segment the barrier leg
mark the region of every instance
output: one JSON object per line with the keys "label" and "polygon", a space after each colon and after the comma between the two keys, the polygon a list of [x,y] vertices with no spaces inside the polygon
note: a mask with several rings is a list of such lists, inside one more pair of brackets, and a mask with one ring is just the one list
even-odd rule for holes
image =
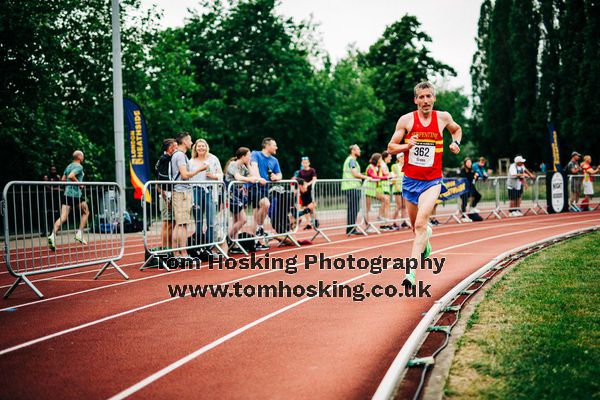
{"label": "barrier leg", "polygon": [[233,247],[237,246],[242,252],[245,256],[248,256],[249,254],[241,244],[236,240],[232,240],[233,246]]}
{"label": "barrier leg", "polygon": [[102,267],[102,268],[96,275],[93,279],[96,280],[108,267],[112,265],[115,270],[125,279],[128,280],[129,278],[127,274],[113,261],[112,260],[108,262]]}
{"label": "barrier leg", "polygon": [[17,288],[21,281],[31,288],[34,292],[40,299],[44,298],[43,294],[39,291],[27,277],[23,276],[19,276],[15,282],[11,286],[7,291],[4,296],[4,299],[8,299],[8,298],[16,288]]}
{"label": "barrier leg", "polygon": [[[287,238],[289,238],[296,246],[297,247],[301,247],[300,245],[294,236],[290,234],[289,234],[284,237]],[[280,242],[279,246],[282,246],[285,241],[285,239],[284,240]]]}
{"label": "barrier leg", "polygon": [[313,241],[320,235],[321,235],[325,238],[328,243],[330,243],[333,241],[324,233],[325,232],[319,229],[316,229],[316,233],[314,235],[311,239],[311,241]]}
{"label": "barrier leg", "polygon": [[223,255],[226,259],[230,257],[228,256],[227,252],[225,252],[221,246],[217,244],[216,246],[215,244],[215,248],[219,251],[218,252]]}
{"label": "barrier leg", "polygon": [[[140,268],[140,272],[141,271],[148,269],[155,269],[153,268],[160,269],[161,267],[166,270],[164,271],[170,272],[171,270],[167,265],[167,264],[163,262],[160,258],[155,256],[156,255],[151,255],[144,263]],[[158,264],[156,265],[158,266],[148,266],[148,265],[152,260],[156,259]]]}

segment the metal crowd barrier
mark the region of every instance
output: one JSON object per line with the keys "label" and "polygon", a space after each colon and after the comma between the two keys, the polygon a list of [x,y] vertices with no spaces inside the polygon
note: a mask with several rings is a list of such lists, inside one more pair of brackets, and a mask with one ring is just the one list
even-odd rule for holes
{"label": "metal crowd barrier", "polygon": [[403,178],[393,178],[389,181],[390,185],[390,190],[389,194],[390,198],[388,216],[388,225],[390,221],[395,226],[399,227],[405,224],[408,229],[410,226],[410,220],[408,217],[406,206],[406,200],[402,197],[401,188]]}
{"label": "metal crowd barrier", "polygon": [[473,212],[473,208],[479,210],[478,214],[485,220],[493,216],[498,219],[502,219],[497,209],[500,201],[498,179],[495,177],[490,177],[486,179],[478,179],[475,183],[475,187],[481,198],[475,207],[470,207],[466,210]]}
{"label": "metal crowd barrier", "polygon": [[[99,264],[104,264],[94,278],[95,280],[110,266],[114,267],[125,279],[129,278],[116,263],[124,254],[123,212],[119,208],[120,188],[116,183],[92,182],[52,182],[14,181],[8,183],[3,191],[2,209],[4,224],[4,257],[8,272],[17,279],[3,296],[7,299],[22,281],[42,299],[42,294],[30,280],[30,276]],[[52,244],[48,238],[54,230],[55,223],[60,229],[53,234]],[[65,218],[62,224],[58,220],[62,213]]]}
{"label": "metal crowd barrier", "polygon": [[203,249],[215,250],[227,258],[227,253],[223,246],[226,241],[228,224],[227,217],[227,194],[225,184],[221,181],[147,181],[143,189],[142,202],[146,202],[143,212],[144,245],[146,252],[146,259],[140,270],[155,267],[161,267],[168,271],[170,269],[162,256],[174,256],[185,254],[193,256],[196,250]]}
{"label": "metal crowd barrier", "polygon": [[520,196],[513,191],[509,191],[507,184],[509,179],[506,175],[505,177],[495,177],[498,183],[497,188],[498,197],[496,210],[502,217],[516,216],[510,212],[517,210],[520,211],[522,215],[527,215],[530,211],[535,214],[537,214],[535,201],[535,182],[528,178],[525,178],[525,183],[522,183]]}
{"label": "metal crowd barrier", "polygon": [[300,189],[296,180],[281,180],[281,181],[251,184],[238,181],[230,182],[227,189],[227,200],[230,220],[227,234],[231,248],[240,250],[243,254],[249,255],[242,242],[253,241],[259,245],[259,249],[266,249],[272,239],[278,240],[280,245],[291,244],[301,247],[294,236],[297,232],[300,214],[299,205]]}
{"label": "metal crowd barrier", "polygon": [[[568,198],[570,211],[574,211],[597,210],[600,206],[600,201],[594,204],[593,202],[595,194],[600,191],[600,174],[591,175],[591,180],[587,182],[585,175],[568,175],[568,190],[569,196]],[[585,197],[586,188],[592,190],[593,194],[589,195],[589,202],[586,202]]]}
{"label": "metal crowd barrier", "polygon": [[372,179],[364,180],[362,187],[362,199],[361,203],[362,207],[361,215],[363,216],[366,232],[372,231],[378,234],[383,230],[395,230],[403,223],[409,224],[409,220],[406,216],[406,209],[401,194],[394,194],[398,187],[396,185],[401,178],[392,178],[394,179],[376,181]]}
{"label": "metal crowd barrier", "polygon": [[538,175],[535,180],[534,189],[534,206],[533,210],[535,214],[543,213],[548,214],[546,203],[546,175]]}
{"label": "metal crowd barrier", "polygon": [[327,235],[325,231],[345,229],[347,234],[355,231],[364,235],[367,234],[359,224],[361,211],[361,201],[363,193],[361,180],[357,179],[318,179],[312,186],[312,196],[316,206],[315,214],[319,224],[315,228],[316,232],[312,238],[313,241],[317,236],[322,235],[329,243],[331,240]]}

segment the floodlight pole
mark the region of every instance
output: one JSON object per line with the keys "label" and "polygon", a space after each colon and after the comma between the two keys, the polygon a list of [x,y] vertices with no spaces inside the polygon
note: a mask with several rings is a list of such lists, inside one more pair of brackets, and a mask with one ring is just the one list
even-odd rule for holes
{"label": "floodlight pole", "polygon": [[113,72],[113,99],[114,121],[115,166],[116,170],[116,180],[121,189],[122,194],[119,198],[120,206],[120,210],[125,211],[125,166],[124,143],[124,128],[122,83],[121,62],[120,20],[119,9],[119,0],[112,0],[112,50]]}

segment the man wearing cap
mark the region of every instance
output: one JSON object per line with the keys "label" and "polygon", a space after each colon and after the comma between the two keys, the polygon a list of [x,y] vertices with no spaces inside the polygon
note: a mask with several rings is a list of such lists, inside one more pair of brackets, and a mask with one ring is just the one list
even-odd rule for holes
{"label": "man wearing cap", "polygon": [[[580,189],[581,183],[580,179],[575,177],[570,180],[571,183],[569,201],[570,209],[574,211],[582,211],[577,205],[579,201],[580,193]],[[567,174],[573,175],[577,175],[581,174],[582,170],[579,164],[581,154],[575,151],[573,151],[571,155],[571,160],[567,165],[565,169]]]}
{"label": "man wearing cap", "polygon": [[521,155],[514,157],[514,163],[509,166],[509,169],[507,183],[508,195],[510,203],[509,216],[514,217],[523,215],[520,210],[520,206],[523,189],[523,184],[525,184],[525,178],[529,177],[534,179],[534,175],[524,166],[525,160]]}

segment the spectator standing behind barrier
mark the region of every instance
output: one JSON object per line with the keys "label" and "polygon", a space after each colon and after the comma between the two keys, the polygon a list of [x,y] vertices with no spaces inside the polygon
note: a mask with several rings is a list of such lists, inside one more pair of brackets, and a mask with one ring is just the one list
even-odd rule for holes
{"label": "spectator standing behind barrier", "polygon": [[[308,183],[302,178],[296,178],[298,185],[299,194],[300,200],[300,210],[298,213],[299,220],[297,225],[300,226],[300,222],[304,219],[304,217],[309,214],[313,216],[316,205],[313,200]],[[306,230],[314,228],[312,227],[318,228],[318,221],[314,219],[311,220],[313,226],[310,225],[310,223],[306,223],[304,229]]]}
{"label": "spectator standing behind barrier", "polygon": [[294,179],[301,178],[305,183],[305,188],[301,190],[300,203],[301,207],[307,207],[310,211],[310,223],[307,224],[304,229],[311,229],[313,225],[317,228],[318,221],[315,218],[315,209],[316,205],[313,201],[312,194],[312,187],[317,180],[317,174],[315,169],[311,167],[310,160],[306,155],[301,158],[301,167],[294,175]]}
{"label": "spectator standing behind barrier", "polygon": [[[193,223],[191,214],[193,203],[193,196],[191,188],[189,184],[181,183],[174,184],[172,200],[173,216],[175,225],[173,233],[175,248],[185,248],[187,244],[187,225]],[[206,170],[209,166],[205,164],[193,172],[189,171],[189,161],[186,154],[192,147],[192,140],[190,134],[186,132],[182,132],[177,135],[177,149],[173,154],[171,160],[171,171],[174,176],[173,180],[179,182],[187,182],[196,175]],[[186,249],[174,251],[174,256],[188,257],[188,254]]]}
{"label": "spectator standing behind barrier", "polygon": [[514,217],[523,215],[520,210],[521,199],[523,191],[523,186],[527,184],[525,180],[527,177],[534,178],[534,175],[529,171],[527,169],[524,164],[526,160],[520,155],[514,158],[514,162],[509,167],[507,182],[508,195],[510,204],[509,207],[509,216]]}
{"label": "spectator standing behind barrier", "polygon": [[[475,174],[475,180],[487,180],[489,176],[486,167],[485,169],[486,159],[483,157],[479,157],[479,159],[477,163],[473,165],[473,171]],[[479,212],[479,210],[475,211],[474,209],[474,212]]]}
{"label": "spectator standing behind barrier", "polygon": [[[196,222],[196,237],[195,244],[206,243],[213,243],[214,239],[216,207],[220,187],[209,185],[205,186],[197,185],[193,187],[194,201],[194,214]],[[196,182],[220,182],[223,178],[223,173],[221,167],[220,162],[216,156],[210,153],[210,149],[208,143],[203,139],[198,139],[194,144],[192,148],[192,158],[189,164],[189,168],[192,172],[206,165],[207,169],[199,173],[189,180]],[[206,219],[206,231],[203,241],[204,225],[204,219]]]}
{"label": "spectator standing behind barrier", "polygon": [[[382,193],[384,197],[384,202],[385,208],[380,206],[379,214],[379,218],[385,221],[390,221],[389,216],[390,207],[391,199],[391,185],[390,180],[392,177],[388,165],[392,159],[392,155],[387,150],[382,152],[381,167],[381,171],[382,175],[387,177],[387,179],[380,182],[380,186],[378,188],[378,192]],[[382,229],[387,230],[394,230],[393,225],[386,225],[381,226]]]}
{"label": "spectator standing behind barrier", "polygon": [[[360,157],[361,151],[358,145],[354,144],[349,147],[349,155],[344,162],[343,169],[341,189],[346,196],[347,208],[347,223],[346,234],[360,234],[354,226],[360,209],[361,191],[362,182],[359,180],[368,179],[368,177],[362,174],[357,158]],[[348,181],[351,179],[356,181]]]}
{"label": "spectator standing behind barrier", "polygon": [[[87,204],[81,199],[82,195],[81,188],[77,185],[67,185],[62,199],[61,214],[54,224],[53,231],[48,237],[48,245],[51,250],[56,250],[55,241],[55,234],[60,231],[61,227],[67,220],[71,209],[76,210],[80,210],[80,224],[74,239],[84,245],[88,244],[83,237],[83,230],[85,228],[89,214]],[[83,182],[84,172],[82,164],[84,160],[84,155],[82,151],[76,150],[73,154],[73,161],[65,168],[61,181],[78,182]]]}
{"label": "spectator standing behind barrier", "polygon": [[[581,211],[577,204],[579,201],[581,188],[580,187],[581,182],[579,178],[573,177],[570,181],[571,188],[569,188],[570,192],[569,201],[570,209],[573,211]],[[574,175],[578,175],[582,172],[579,161],[582,155],[574,150],[571,155],[571,159],[567,165],[565,169],[567,174]]]}
{"label": "spectator standing behind barrier", "polygon": [[[380,207],[378,220],[386,221],[382,215],[386,215],[388,197],[385,196],[382,185],[383,181],[387,181],[389,179],[389,175],[384,174],[382,155],[379,153],[374,153],[371,157],[368,166],[366,170],[366,174],[371,180],[365,184],[366,206],[365,214],[364,216],[366,225],[368,222],[368,218],[371,207],[372,198],[375,198],[380,201]],[[381,229],[384,230],[391,230],[388,226],[382,224]]]}
{"label": "spectator standing behind barrier", "polygon": [[404,152],[396,154],[396,162],[392,166],[392,172],[391,176],[393,177],[392,190],[396,206],[396,208],[392,220],[397,221],[399,216],[403,221],[401,225],[398,225],[395,221],[393,227],[398,230],[409,227],[406,221],[407,216],[406,211],[406,207],[402,193],[402,183],[404,175],[403,169],[404,163]]}
{"label": "spectator standing behind barrier", "polygon": [[[60,192],[61,194],[61,189],[60,185],[54,185],[50,186],[45,186],[44,198],[41,203],[42,207],[41,214],[45,215],[45,220],[43,236],[47,236],[49,235],[54,222],[60,215],[61,203]],[[49,168],[48,173],[42,177],[45,182],[61,182],[61,176],[57,173],[57,169],[54,165]]]}
{"label": "spectator standing behind barrier", "polygon": [[[173,248],[173,229],[172,196],[170,184],[166,183],[157,185],[157,191],[159,195],[159,207],[161,215],[162,225],[161,233],[162,241],[162,248]],[[175,139],[171,138],[166,138],[163,142],[162,148],[163,152],[160,157],[155,166],[157,180],[170,182],[173,178],[171,167],[172,154],[177,150],[177,143]]]}
{"label": "spectator standing behind barrier", "polygon": [[[248,203],[247,187],[234,185],[229,200],[229,208],[233,216],[233,221],[230,228],[228,240],[228,246],[230,254],[242,254],[241,249],[233,246],[230,237],[235,239],[246,223],[246,218],[245,209]],[[225,167],[225,182],[227,186],[234,181],[238,181],[253,184],[261,183],[266,185],[266,180],[258,176],[252,176],[250,170],[250,149],[245,147],[241,147],[236,150],[235,156],[228,161]]]}
{"label": "spectator standing behind barrier", "polygon": [[[262,140],[262,151],[253,151],[251,154],[251,171],[253,176],[260,176],[267,182],[274,182],[282,179],[282,174],[278,160],[274,156],[278,149],[276,141],[272,137],[267,137]],[[249,202],[254,209],[253,213],[254,222],[256,226],[256,236],[267,236],[263,226],[265,218],[268,214],[270,203],[268,196],[269,187],[262,183],[260,185],[256,184],[251,187],[249,193]],[[259,241],[256,247],[257,250],[266,250],[270,248],[267,245]]]}
{"label": "spectator standing behind barrier", "polygon": [[475,207],[481,198],[481,194],[477,191],[475,186],[476,176],[471,159],[467,157],[464,160],[460,176],[466,179],[466,192],[461,197],[461,203],[462,221],[465,222],[473,222],[472,221],[467,214],[467,208],[470,199],[471,202],[470,207],[470,212],[477,213],[480,211]]}
{"label": "spectator standing behind barrier", "polygon": [[600,169],[600,167],[596,167],[594,170],[591,165],[592,160],[590,155],[586,155],[583,159],[581,166],[584,175],[583,182],[583,188],[584,200],[582,200],[580,208],[583,212],[589,210],[589,204],[594,194],[593,179],[592,174],[597,174]]}

